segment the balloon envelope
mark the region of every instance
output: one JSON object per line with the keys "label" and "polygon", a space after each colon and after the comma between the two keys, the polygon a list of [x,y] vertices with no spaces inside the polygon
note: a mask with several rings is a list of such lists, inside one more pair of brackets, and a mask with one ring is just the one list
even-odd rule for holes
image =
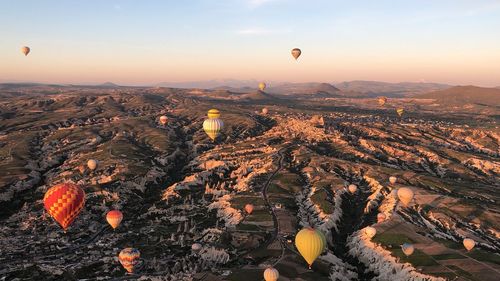
{"label": "balloon envelope", "polygon": [[192,251],[197,252],[198,252],[202,249],[202,245],[199,243],[196,243],[192,244],[192,248],[191,246]]}
{"label": "balloon envelope", "polygon": [[385,221],[386,217],[387,216],[383,213],[378,213],[377,216],[377,222],[380,223],[384,221]]}
{"label": "balloon envelope", "polygon": [[387,98],[385,97],[378,97],[378,104],[381,106],[385,105],[386,101],[387,103]]}
{"label": "balloon envelope", "polygon": [[110,210],[106,215],[106,219],[113,229],[116,229],[120,224],[123,218],[123,215],[121,211],[117,210]]}
{"label": "balloon envelope", "polygon": [[264,274],[264,280],[267,281],[277,281],[279,277],[279,271],[272,267],[270,267],[265,270],[263,276]]}
{"label": "balloon envelope", "polygon": [[376,230],[374,227],[369,226],[364,229],[365,234],[370,238],[370,239],[374,237],[375,236],[377,231]]}
{"label": "balloon envelope", "polygon": [[162,125],[166,125],[168,121],[168,120],[167,116],[163,115],[161,116],[160,116],[159,120]]}
{"label": "balloon envelope", "polygon": [[312,263],[316,260],[319,255],[324,251],[326,244],[324,239],[324,235],[319,234],[317,230],[310,228],[304,228],[296,234],[295,240],[295,244],[299,252],[309,265],[309,268],[311,268]]}
{"label": "balloon envelope", "polygon": [[468,251],[472,250],[475,246],[475,241],[469,238],[466,238],[463,240],[463,244],[464,246],[467,250]]}
{"label": "balloon envelope", "polygon": [[262,111],[263,114],[268,114],[268,108],[263,108]]}
{"label": "balloon envelope", "polygon": [[295,59],[296,61],[298,58],[301,54],[301,50],[299,48],[295,48],[293,49],[292,49],[291,53],[292,55]]}
{"label": "balloon envelope", "polygon": [[391,176],[389,177],[389,181],[391,184],[395,184],[397,180],[397,177],[393,176]]}
{"label": "balloon envelope", "polygon": [[218,118],[220,117],[220,113],[219,110],[215,109],[210,109],[207,114],[208,118]]}
{"label": "balloon envelope", "polygon": [[260,91],[264,91],[266,87],[266,84],[264,82],[260,82],[258,86]]}
{"label": "balloon envelope", "polygon": [[85,193],[79,186],[69,183],[61,183],[50,188],[44,195],[44,206],[46,210],[61,226],[65,231],[76,218],[85,205]]}
{"label": "balloon envelope", "polygon": [[350,184],[348,187],[349,192],[352,194],[356,193],[357,189],[357,186],[353,184]]}
{"label": "balloon envelope", "polygon": [[404,243],[401,247],[401,248],[403,252],[406,256],[411,256],[409,255],[413,254],[414,250],[414,246],[412,244],[408,243]]}
{"label": "balloon envelope", "polygon": [[30,48],[26,46],[22,46],[24,47],[21,47],[21,52],[26,56],[29,54],[30,50]]}
{"label": "balloon envelope", "polygon": [[210,118],[205,120],[203,124],[203,128],[207,135],[213,140],[215,140],[217,136],[218,136],[224,125],[224,124],[221,119],[215,118]]}
{"label": "balloon envelope", "polygon": [[251,204],[246,204],[244,208],[247,213],[250,214],[253,212],[254,206]]}
{"label": "balloon envelope", "polygon": [[404,112],[404,109],[402,108],[398,108],[396,111],[400,118],[403,114]]}
{"label": "balloon envelope", "polygon": [[412,200],[414,196],[414,195],[413,191],[409,188],[405,187],[398,189],[397,194],[399,199],[403,204],[406,208]]}
{"label": "balloon envelope", "polygon": [[122,265],[129,273],[133,273],[139,261],[140,255],[140,251],[134,248],[124,248],[119,254],[119,260]]}
{"label": "balloon envelope", "polygon": [[91,160],[88,160],[87,165],[90,170],[95,170],[97,167],[97,161],[93,159],[89,159]]}

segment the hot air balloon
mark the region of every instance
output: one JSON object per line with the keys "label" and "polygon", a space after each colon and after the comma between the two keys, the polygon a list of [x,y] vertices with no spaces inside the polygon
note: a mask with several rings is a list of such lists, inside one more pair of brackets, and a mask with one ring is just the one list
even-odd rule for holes
{"label": "hot air balloon", "polygon": [[214,141],[222,129],[224,125],[224,123],[219,119],[220,115],[219,111],[215,109],[212,109],[208,111],[208,119],[205,120],[203,124],[203,128],[207,135]]}
{"label": "hot air balloon", "polygon": [[463,244],[464,246],[467,250],[468,251],[472,250],[475,246],[475,241],[469,238],[466,238],[463,240]]}
{"label": "hot air balloon", "polygon": [[364,229],[365,234],[371,239],[372,238],[376,235],[377,230],[373,227],[369,226]]}
{"label": "hot air balloon", "polygon": [[264,82],[260,82],[258,86],[260,91],[264,91],[266,87],[266,84]]}
{"label": "hot air balloon", "polygon": [[413,191],[410,188],[404,187],[403,188],[399,188],[397,192],[398,197],[405,207],[409,206],[408,205],[412,200],[414,196],[414,195]]}
{"label": "hot air balloon", "polygon": [[191,248],[194,253],[195,251],[195,253],[200,251],[202,249],[202,245],[199,243],[196,243],[192,244]]}
{"label": "hot air balloon", "polygon": [[279,273],[276,269],[272,267],[268,267],[264,272],[264,277],[265,281],[277,281],[279,277]]}
{"label": "hot air balloon", "polygon": [[312,264],[321,253],[323,252],[326,245],[325,242],[324,237],[322,238],[321,234],[318,233],[318,231],[312,228],[305,228],[298,232],[295,238],[295,244],[299,252],[308,264],[310,269]]}
{"label": "hot air balloon", "polygon": [[22,46],[24,47],[21,47],[21,52],[26,56],[29,54],[30,50],[30,48],[26,46]]}
{"label": "hot air balloon", "polygon": [[78,186],[71,183],[61,183],[52,187],[45,193],[44,200],[44,205],[46,210],[61,226],[65,232],[78,215],[83,208],[85,203],[85,192]]}
{"label": "hot air balloon", "polygon": [[262,114],[266,115],[267,113],[268,115],[268,108],[263,108],[262,110]]}
{"label": "hot air balloon", "polygon": [[85,166],[86,165],[80,165],[79,164],[78,169],[81,174],[84,174],[86,169]]}
{"label": "hot air balloon", "polygon": [[208,118],[212,119],[213,118],[219,118],[220,116],[220,114],[219,110],[215,109],[210,109],[207,114]]}
{"label": "hot air balloon", "polygon": [[397,108],[396,111],[399,117],[401,117],[403,115],[404,111],[404,109],[402,108]]}
{"label": "hot air balloon", "polygon": [[377,222],[380,223],[384,221],[385,221],[386,217],[387,216],[383,213],[378,213],[377,216]]}
{"label": "hot air balloon", "polygon": [[160,116],[159,120],[162,125],[166,125],[168,120],[167,116],[163,115],[161,116]]}
{"label": "hot air balloon", "polygon": [[296,60],[298,59],[301,54],[301,50],[299,48],[296,48],[292,49],[291,53],[292,55],[295,59]]}
{"label": "hot air balloon", "polygon": [[123,218],[123,215],[121,211],[117,210],[110,210],[106,215],[106,219],[113,229],[116,229],[120,224]]}
{"label": "hot air balloon", "polygon": [[389,179],[390,184],[395,184],[397,180],[397,177],[394,176],[390,176]]}
{"label": "hot air balloon", "polygon": [[248,215],[249,213],[249,215],[253,212],[254,206],[251,204],[246,204],[244,208]]}
{"label": "hot air balloon", "polygon": [[87,165],[89,169],[93,171],[94,170],[97,168],[97,160],[91,159],[89,161],[88,159]]}
{"label": "hot air balloon", "polygon": [[135,269],[135,268],[139,262],[140,254],[139,250],[138,250],[134,248],[124,248],[119,254],[119,260],[122,265],[126,270],[129,273],[133,273]]}
{"label": "hot air balloon", "polygon": [[378,97],[378,104],[381,106],[385,105],[386,101],[387,103],[387,98],[382,96],[383,97]]}
{"label": "hot air balloon", "polygon": [[414,251],[414,246],[412,244],[408,243],[404,243],[401,247],[402,250],[405,255],[408,256],[412,255]]}
{"label": "hot air balloon", "polygon": [[353,184],[350,184],[348,187],[349,192],[352,194],[356,193],[357,191],[357,186]]}

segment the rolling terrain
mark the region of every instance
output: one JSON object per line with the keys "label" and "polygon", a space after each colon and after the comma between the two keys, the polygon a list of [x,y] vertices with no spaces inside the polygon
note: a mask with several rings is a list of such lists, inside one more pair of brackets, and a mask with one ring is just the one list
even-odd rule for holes
{"label": "rolling terrain", "polygon": [[[4,280],[251,280],[261,280],[263,270],[271,265],[278,269],[282,280],[496,280],[500,277],[500,133],[498,127],[498,90],[463,87],[441,90],[441,84],[431,93],[389,99],[383,107],[378,105],[376,96],[354,97],[343,94],[344,89],[328,84],[285,85],[268,91],[238,91],[228,88],[207,90],[154,87],[121,87],[108,83],[98,86],[67,86],[32,84],[0,84],[0,277]],[[86,206],[65,234],[43,209],[43,197],[48,188],[63,181],[79,184],[86,193]],[[328,247],[309,270],[293,243],[297,231],[309,225],[325,233]],[[125,247],[135,247],[141,251],[140,268],[134,275],[126,275],[116,256]],[[210,108],[218,108],[225,126],[218,138],[212,142],[201,129]],[[106,222],[105,213],[112,209],[121,209],[124,221],[114,232]],[[408,186],[416,194],[408,208],[399,203],[395,191]],[[406,257],[399,246],[411,242],[416,248],[414,255]],[[476,240],[476,248],[467,252],[461,244],[465,237]],[[90,158],[98,161],[98,168],[92,172],[85,166]],[[377,233],[371,240],[363,230],[368,226],[376,227]],[[244,212],[244,206],[250,203],[255,207],[251,215]],[[198,253],[191,250],[192,243],[200,243],[203,247]],[[161,114],[169,117],[166,126],[158,123]],[[358,191],[352,194],[346,187],[356,184]],[[396,108],[405,108],[402,118],[395,113]],[[378,213],[383,213],[387,219],[377,223]],[[395,184],[388,183],[390,175],[398,177]]]}

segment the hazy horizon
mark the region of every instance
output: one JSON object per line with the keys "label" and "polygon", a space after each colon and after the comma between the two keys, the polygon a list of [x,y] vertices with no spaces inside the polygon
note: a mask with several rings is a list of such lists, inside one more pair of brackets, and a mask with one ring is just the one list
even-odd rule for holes
{"label": "hazy horizon", "polygon": [[[403,82],[423,82],[491,87],[500,86],[500,39],[497,35],[500,24],[500,2],[492,0],[470,1],[416,1],[363,1],[355,3],[322,0],[305,3],[294,0],[243,0],[210,2],[205,0],[192,1],[188,4],[175,1],[94,1],[85,2],[29,1],[16,2],[0,1],[0,24],[5,27],[0,52],[0,81],[18,81],[66,84],[100,84],[108,81],[121,85],[152,85],[160,83],[183,83],[198,81],[236,79],[241,80],[298,82],[323,82],[363,80],[394,83]],[[304,53],[296,63],[290,55],[290,49],[300,47]],[[24,45],[31,47],[31,53],[25,58],[18,49]]]}

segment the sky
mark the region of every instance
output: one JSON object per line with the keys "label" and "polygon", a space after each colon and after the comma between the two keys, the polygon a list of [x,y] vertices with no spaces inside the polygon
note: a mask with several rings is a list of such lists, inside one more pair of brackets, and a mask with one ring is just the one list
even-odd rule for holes
{"label": "sky", "polygon": [[[124,85],[152,85],[163,82],[200,81],[218,79],[301,82],[335,82],[355,80],[372,80],[392,82],[437,82],[458,85],[500,86],[500,0],[280,0],[77,0],[0,0],[0,82],[101,83],[108,81]],[[296,62],[289,52],[296,47],[301,48],[302,55]],[[24,45],[31,47],[31,52],[26,58],[19,50]]]}

